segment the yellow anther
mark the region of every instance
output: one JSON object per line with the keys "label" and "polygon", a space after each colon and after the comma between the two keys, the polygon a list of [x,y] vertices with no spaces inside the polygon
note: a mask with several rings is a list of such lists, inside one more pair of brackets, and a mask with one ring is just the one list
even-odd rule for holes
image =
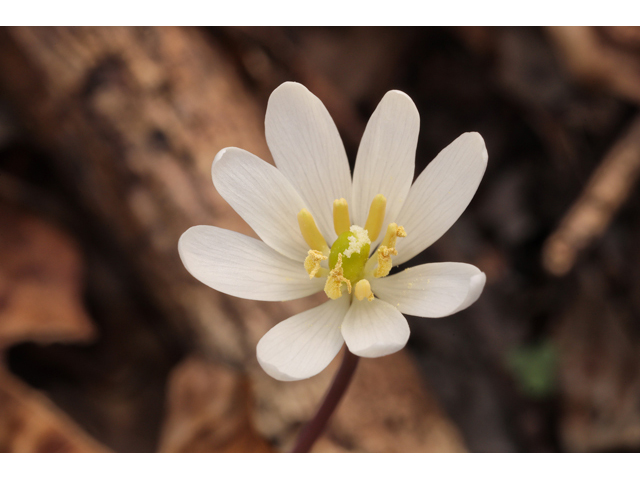
{"label": "yellow anther", "polygon": [[384,239],[381,245],[385,246],[389,248],[395,248],[397,238],[400,237],[402,238],[407,236],[405,229],[401,226],[399,226],[395,223],[390,223],[387,228]]}
{"label": "yellow anther", "polygon": [[399,226],[395,223],[390,223],[387,228],[383,242],[377,251],[377,257],[378,265],[374,272],[374,277],[379,278],[388,275],[392,267],[392,263],[391,256],[399,254],[395,248],[397,237],[406,237],[406,230],[401,226]]}
{"label": "yellow anther", "polygon": [[364,228],[368,231],[369,237],[372,243],[377,239],[380,233],[384,219],[386,210],[386,198],[381,194],[377,194],[374,198],[371,204],[367,220]]}
{"label": "yellow anther", "polygon": [[342,254],[339,254],[337,263],[330,273],[325,284],[324,290],[327,296],[331,299],[336,299],[342,297],[342,284],[346,283],[348,291],[351,294],[351,283],[348,279],[344,277],[342,265]]}
{"label": "yellow anther", "polygon": [[365,279],[359,281],[356,285],[354,289],[354,293],[357,299],[361,301],[365,298],[372,302],[374,298],[369,281]]}
{"label": "yellow anther", "polygon": [[378,265],[374,272],[374,277],[379,278],[384,277],[388,275],[392,267],[391,255],[397,255],[398,253],[395,248],[389,248],[383,245],[377,249],[377,255]]}
{"label": "yellow anther", "polygon": [[320,264],[322,260],[325,260],[329,257],[322,255],[321,251],[313,250],[309,250],[306,258],[304,262],[304,266],[308,274],[310,279],[316,276],[320,276],[318,274],[321,268]]}
{"label": "yellow anther", "polygon": [[306,209],[302,209],[297,216],[300,229],[304,239],[311,249],[319,251],[324,254],[328,254],[329,250],[328,246],[324,238],[320,232],[311,213]]}
{"label": "yellow anther", "polygon": [[351,226],[351,220],[349,220],[349,206],[344,198],[340,198],[333,201],[333,227],[338,235],[348,231]]}

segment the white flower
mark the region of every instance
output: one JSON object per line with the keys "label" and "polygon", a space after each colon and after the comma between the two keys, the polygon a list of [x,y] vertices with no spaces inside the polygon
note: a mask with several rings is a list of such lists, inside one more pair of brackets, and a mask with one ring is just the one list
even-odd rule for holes
{"label": "white flower", "polygon": [[330,301],[281,322],[264,335],[257,346],[258,361],[267,373],[278,380],[301,380],[317,374],[331,362],[345,342],[350,351],[362,357],[379,357],[402,350],[409,338],[409,326],[403,314],[438,318],[456,313],[477,301],[487,278],[476,266],[459,263],[424,264],[388,276],[392,264],[399,265],[409,260],[439,239],[463,213],[476,191],[485,170],[488,157],[482,137],[477,133],[465,133],[448,146],[430,163],[412,185],[420,116],[410,97],[399,91],[387,92],[368,123],[360,145],[352,179],[345,151],[335,124],[321,101],[300,84],[289,82],[278,87],[270,97],[265,120],[266,138],[277,168],[243,150],[231,147],[218,152],[211,168],[215,188],[264,241],[212,226],[195,226],[186,231],[179,240],[179,252],[184,265],[193,276],[210,287],[227,294],[252,300],[285,301],[303,297],[325,290]]}

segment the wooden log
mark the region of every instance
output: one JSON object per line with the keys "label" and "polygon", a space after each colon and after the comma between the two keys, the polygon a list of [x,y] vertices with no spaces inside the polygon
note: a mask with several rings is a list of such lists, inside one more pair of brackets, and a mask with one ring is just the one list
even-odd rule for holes
{"label": "wooden log", "polygon": [[185,326],[195,327],[198,338],[207,343],[207,350],[217,352],[227,361],[239,363],[253,351],[243,340],[242,326],[228,298],[197,282],[183,268],[177,253],[177,239],[188,227],[199,224],[213,224],[250,234],[250,230],[216,192],[210,178],[211,163],[217,151],[228,146],[239,146],[269,160],[261,120],[263,113],[256,107],[223,51],[210,44],[200,31],[174,28],[15,28],[0,33],[2,86],[23,122],[55,157],[59,169],[90,210],[111,228],[115,241],[120,244],[159,303],[183,331]]}
{"label": "wooden log", "polygon": [[[116,242],[160,306],[178,329],[188,325],[196,333],[202,352],[248,372],[253,393],[262,402],[254,409],[258,431],[280,445],[286,445],[302,416],[308,419],[328,384],[334,367],[305,382],[276,382],[261,371],[254,356],[257,341],[273,324],[324,300],[318,296],[285,303],[240,301],[212,290],[193,279],[182,266],[176,249],[179,236],[190,226],[201,224],[215,225],[251,235],[252,231],[214,190],[210,177],[211,160],[222,147],[238,146],[270,161],[263,131],[264,109],[258,108],[222,47],[199,30],[175,28],[15,28],[0,30],[0,86],[23,123],[49,152],[54,153],[56,166],[89,210],[104,224],[109,227]],[[459,450],[464,448],[456,430],[434,405],[413,369],[404,381],[413,385],[408,416],[419,419],[444,449]],[[366,386],[397,376],[393,369],[362,370]],[[380,434],[391,444],[406,433],[404,427],[388,428],[380,424]],[[299,412],[271,407],[297,402],[305,405]],[[361,397],[353,411],[367,410],[367,395]],[[426,449],[428,444],[408,442],[402,449]],[[395,356],[410,365],[412,360],[402,351]],[[432,415],[427,416],[415,406],[427,404]],[[394,412],[394,403],[385,403],[380,409]]]}

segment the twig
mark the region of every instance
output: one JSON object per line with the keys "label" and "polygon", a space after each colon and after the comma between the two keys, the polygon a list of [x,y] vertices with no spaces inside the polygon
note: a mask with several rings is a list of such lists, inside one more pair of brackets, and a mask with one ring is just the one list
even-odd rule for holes
{"label": "twig", "polygon": [[556,26],[545,29],[564,57],[568,68],[576,78],[585,83],[603,87],[615,93],[636,103],[640,103],[640,63],[636,55],[602,41],[594,27],[575,26],[569,27]]}
{"label": "twig", "polygon": [[543,250],[543,264],[546,270],[555,275],[561,276],[569,272],[576,260],[577,255],[603,233],[620,207],[628,197],[640,174],[640,115],[632,123],[629,129],[614,145],[594,173],[580,196],[565,216],[556,230],[548,239]]}
{"label": "twig", "polygon": [[292,450],[292,453],[308,453],[313,444],[324,430],[328,421],[344,394],[350,383],[358,363],[359,357],[354,355],[346,347],[342,363],[321,405],[313,418],[301,431]]}

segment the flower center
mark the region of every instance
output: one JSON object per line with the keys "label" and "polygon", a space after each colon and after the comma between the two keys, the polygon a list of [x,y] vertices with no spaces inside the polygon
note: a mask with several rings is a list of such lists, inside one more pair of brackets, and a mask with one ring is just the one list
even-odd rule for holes
{"label": "flower center", "polygon": [[327,277],[324,291],[331,300],[341,297],[344,289],[351,295],[353,285],[355,288],[354,295],[359,300],[366,298],[370,301],[374,298],[369,282],[363,277],[385,277],[392,268],[391,255],[398,255],[395,246],[397,238],[406,236],[404,228],[394,223],[388,225],[384,238],[375,255],[369,257],[371,243],[377,239],[381,231],[386,211],[386,198],[380,194],[373,199],[364,229],[357,225],[351,225],[347,202],[344,198],[335,200],[333,206],[334,228],[338,237],[330,249],[318,228],[312,215],[308,210],[304,209],[298,213],[298,220],[301,232],[306,242],[311,248],[304,262],[304,266],[310,278],[319,277]]}
{"label": "flower center", "polygon": [[367,231],[357,225],[353,225],[349,228],[351,230],[341,233],[331,247],[329,258],[329,269],[333,270],[338,262],[340,254],[342,259],[343,276],[353,284],[362,278],[362,274],[370,252],[370,240]]}

